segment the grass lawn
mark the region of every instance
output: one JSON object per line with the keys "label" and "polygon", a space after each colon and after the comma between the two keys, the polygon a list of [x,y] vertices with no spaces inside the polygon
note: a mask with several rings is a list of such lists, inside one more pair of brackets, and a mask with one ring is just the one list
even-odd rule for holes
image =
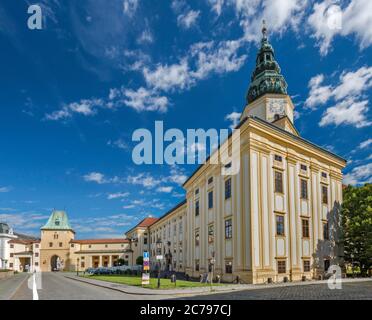
{"label": "grass lawn", "polygon": [[[141,277],[136,276],[118,275],[94,275],[90,276],[88,275],[83,276],[83,277],[91,279],[99,280],[116,283],[135,286],[141,286]],[[210,286],[210,284],[197,282],[187,281],[181,280],[177,280],[176,285],[169,280],[171,279],[160,279],[161,284],[160,289],[188,288],[193,287],[201,287]],[[143,286],[144,288],[157,289],[157,278],[150,278],[150,285]],[[218,285],[223,285],[221,284],[213,284],[213,286]]]}

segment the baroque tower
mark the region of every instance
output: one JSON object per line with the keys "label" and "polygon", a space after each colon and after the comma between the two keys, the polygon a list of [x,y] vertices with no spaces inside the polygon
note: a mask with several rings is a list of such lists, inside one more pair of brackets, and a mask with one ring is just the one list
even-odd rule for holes
{"label": "baroque tower", "polygon": [[287,84],[282,74],[279,65],[275,59],[274,49],[268,41],[267,30],[264,20],[263,24],[261,46],[257,54],[256,61],[256,66],[251,77],[251,81],[246,98],[247,103],[242,114],[241,119],[250,116],[255,116],[273,124],[285,130],[297,135],[299,134],[294,126],[294,107],[290,97],[287,93]]}

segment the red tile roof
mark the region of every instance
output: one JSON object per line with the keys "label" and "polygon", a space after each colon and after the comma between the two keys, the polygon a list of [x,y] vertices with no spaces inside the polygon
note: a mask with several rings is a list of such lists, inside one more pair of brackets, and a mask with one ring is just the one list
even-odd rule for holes
{"label": "red tile roof", "polygon": [[26,244],[40,243],[40,240],[32,239],[13,239],[9,241],[8,242],[8,243],[13,244],[23,244],[28,245]]}
{"label": "red tile roof", "polygon": [[116,239],[87,239],[77,240],[73,240],[69,241],[72,243],[85,244],[107,244],[124,243],[128,243],[128,239],[120,238]]}
{"label": "red tile roof", "polygon": [[135,227],[148,227],[150,226],[158,220],[159,220],[158,218],[148,217],[144,219]]}

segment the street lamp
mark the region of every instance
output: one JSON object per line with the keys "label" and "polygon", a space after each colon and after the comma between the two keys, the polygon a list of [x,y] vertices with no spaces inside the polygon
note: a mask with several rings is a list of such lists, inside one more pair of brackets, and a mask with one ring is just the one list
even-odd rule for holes
{"label": "street lamp", "polygon": [[80,259],[78,257],[77,259],[77,269],[76,267],[77,276],[79,276],[79,263]]}
{"label": "street lamp", "polygon": [[159,238],[156,243],[157,252],[157,256],[156,257],[158,261],[158,279],[157,288],[160,288],[160,276],[161,262],[160,262],[162,258],[162,242]]}

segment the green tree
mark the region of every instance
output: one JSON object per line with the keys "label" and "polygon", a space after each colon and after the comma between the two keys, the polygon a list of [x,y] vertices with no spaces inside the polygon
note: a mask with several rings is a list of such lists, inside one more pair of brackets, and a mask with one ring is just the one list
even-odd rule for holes
{"label": "green tree", "polygon": [[372,266],[372,184],[369,183],[359,187],[350,186],[350,185],[345,188],[343,194],[343,201],[341,214],[342,232],[342,240],[344,248],[344,252],[345,262],[359,262],[362,273],[366,274],[368,268]]}
{"label": "green tree", "polygon": [[143,265],[143,256],[138,256],[136,260],[136,264],[139,265]]}

